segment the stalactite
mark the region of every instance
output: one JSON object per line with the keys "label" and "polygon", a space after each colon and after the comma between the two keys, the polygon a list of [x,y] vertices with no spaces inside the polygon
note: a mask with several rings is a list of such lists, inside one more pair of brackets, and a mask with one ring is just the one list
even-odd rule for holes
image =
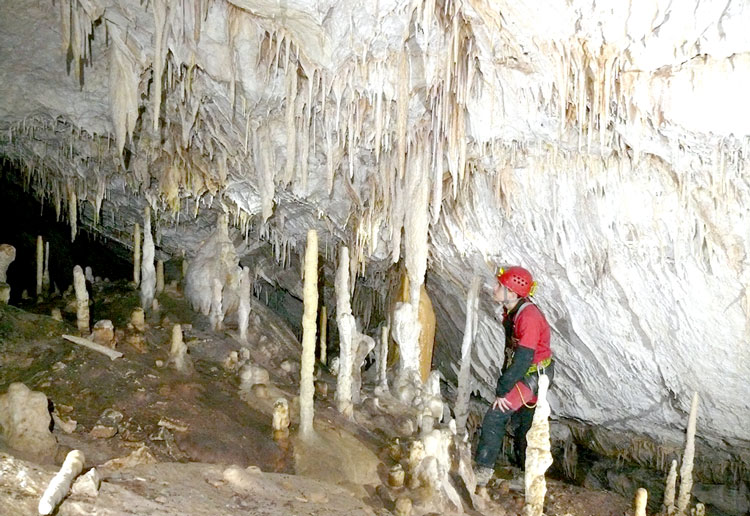
{"label": "stalactite", "polygon": [[403,180],[406,170],[406,161],[407,127],[409,108],[409,100],[410,84],[408,54],[405,46],[400,55],[398,78],[397,119],[396,139],[397,149],[397,169],[399,179]]}
{"label": "stalactite", "polygon": [[71,231],[71,242],[74,242],[77,234],[77,198],[74,186],[69,182],[67,186],[68,192],[68,204],[69,220]]}
{"label": "stalactite", "polygon": [[[296,64],[288,63],[286,69],[286,134],[287,138],[286,153],[286,167],[283,182],[288,185],[294,179],[296,163],[296,106],[298,79],[297,68]],[[289,59],[290,47],[287,43],[287,59]]]}
{"label": "stalactite", "polygon": [[118,153],[121,155],[127,138],[131,136],[135,128],[139,108],[138,93],[139,75],[136,69],[135,61],[125,41],[127,33],[121,35],[120,28],[113,24],[107,24],[113,43],[110,49],[110,98],[114,131]]}

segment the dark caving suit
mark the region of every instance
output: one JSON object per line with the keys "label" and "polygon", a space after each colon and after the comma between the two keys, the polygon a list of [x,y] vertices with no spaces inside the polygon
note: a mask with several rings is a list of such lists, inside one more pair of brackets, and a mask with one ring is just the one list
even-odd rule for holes
{"label": "dark caving suit", "polygon": [[547,373],[551,383],[554,373],[554,367],[550,345],[550,328],[543,314],[528,298],[521,298],[509,312],[504,310],[503,323],[506,339],[506,353],[509,357],[510,364],[497,380],[496,397],[504,397],[511,403],[511,410],[504,411],[490,407],[484,418],[480,436],[475,455],[477,465],[492,469],[502,446],[506,425],[509,420],[516,429],[514,435],[514,445],[515,459],[520,467],[524,467],[526,447],[526,434],[531,426],[534,412],[539,373]]}

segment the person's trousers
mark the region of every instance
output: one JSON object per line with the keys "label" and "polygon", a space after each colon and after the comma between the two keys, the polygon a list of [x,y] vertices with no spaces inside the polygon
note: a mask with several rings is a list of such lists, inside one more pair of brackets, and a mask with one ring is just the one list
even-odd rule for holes
{"label": "person's trousers", "polygon": [[518,410],[502,412],[501,410],[489,408],[484,418],[480,436],[475,455],[475,462],[480,466],[493,468],[502,447],[507,423],[511,421],[514,431],[514,455],[518,466],[523,468],[525,461],[526,443],[526,434],[531,426],[534,410],[522,406]]}

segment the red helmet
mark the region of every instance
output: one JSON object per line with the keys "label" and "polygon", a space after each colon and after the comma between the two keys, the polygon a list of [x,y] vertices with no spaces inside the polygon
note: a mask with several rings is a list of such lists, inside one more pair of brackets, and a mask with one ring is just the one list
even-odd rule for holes
{"label": "red helmet", "polygon": [[529,271],[519,266],[513,266],[506,270],[500,269],[497,278],[500,284],[504,286],[521,297],[526,297],[531,294],[533,295],[536,285]]}

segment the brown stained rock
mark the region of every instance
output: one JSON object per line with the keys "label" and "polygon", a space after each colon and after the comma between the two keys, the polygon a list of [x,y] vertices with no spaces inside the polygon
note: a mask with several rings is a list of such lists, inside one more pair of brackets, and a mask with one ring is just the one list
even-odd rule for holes
{"label": "brown stained rock", "polygon": [[148,346],[144,338],[140,333],[129,333],[126,338],[126,343],[138,352],[143,354],[148,352]]}
{"label": "brown stained rock", "polygon": [[95,323],[92,330],[91,339],[98,344],[114,349],[116,345],[115,331],[112,322],[109,320],[100,320]]}
{"label": "brown stained rock", "polygon": [[114,427],[97,424],[92,429],[89,433],[90,436],[95,438],[102,439],[107,439],[111,438],[118,433],[118,428]]}

